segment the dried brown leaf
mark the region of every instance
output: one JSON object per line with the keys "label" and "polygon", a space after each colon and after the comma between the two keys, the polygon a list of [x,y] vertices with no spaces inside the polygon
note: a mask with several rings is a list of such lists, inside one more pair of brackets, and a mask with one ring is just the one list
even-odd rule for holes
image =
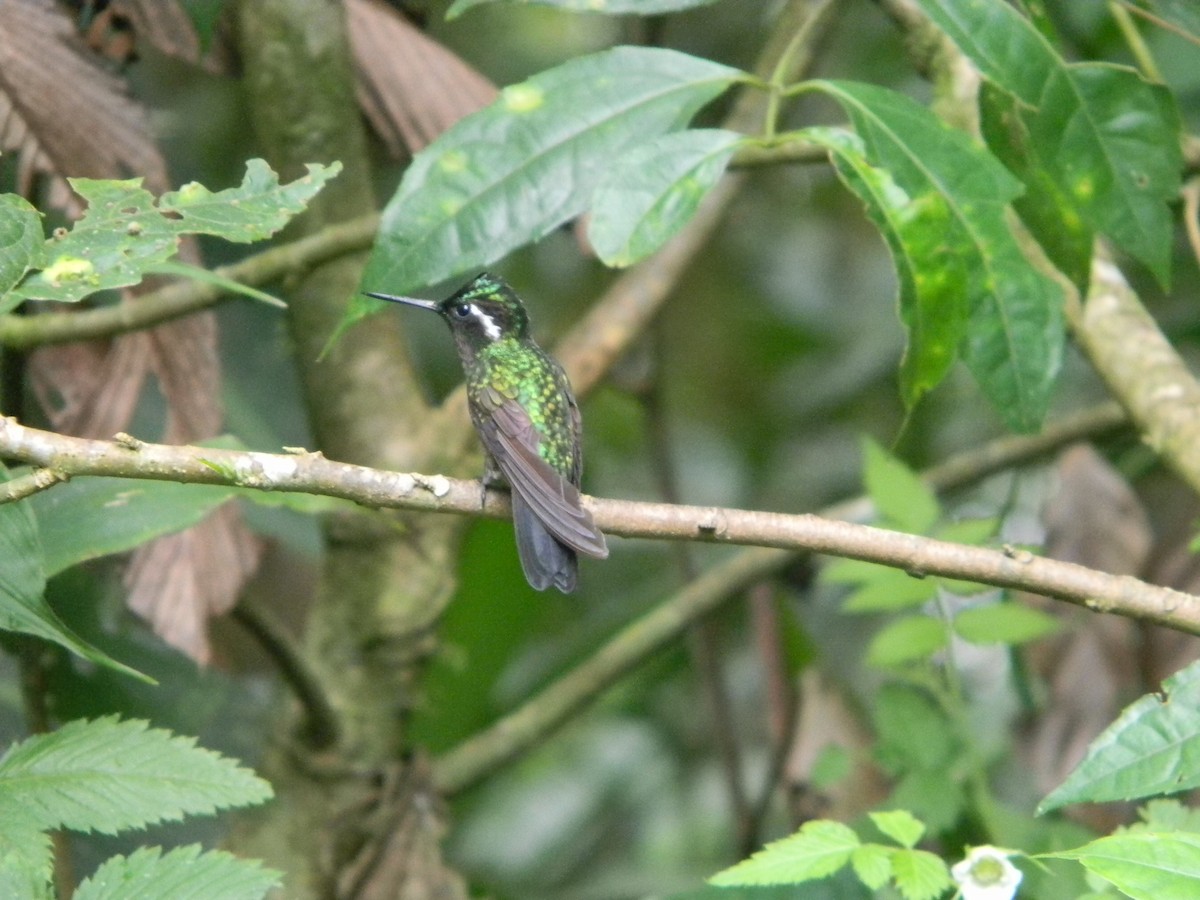
{"label": "dried brown leaf", "polygon": [[127,93],[125,82],[101,65],[76,33],[72,20],[51,0],[7,0],[0,4],[0,105],[0,148],[20,151],[25,164],[38,172],[62,177],[81,176],[100,178],[144,176],[149,186],[160,191],[167,187],[166,165],[153,140],[144,108]]}
{"label": "dried brown leaf", "polygon": [[[1138,649],[1143,638],[1137,622],[1075,608],[1068,610],[1037,597],[1028,599],[1073,624],[1058,636],[1039,643],[1029,653],[1030,670],[1046,681],[1050,695],[1044,712],[1028,727],[1022,744],[1037,786],[1044,793],[1057,786],[1082,758],[1090,742],[1112,722],[1122,707],[1146,690],[1138,664]],[[1064,450],[1057,462],[1058,487],[1044,506],[1043,517],[1047,529],[1045,553],[1052,558],[1074,562],[1116,574],[1137,574],[1148,561],[1153,537],[1146,510],[1123,476],[1089,445],[1080,444]],[[1072,812],[1092,826],[1109,830],[1126,812],[1118,807],[1096,807]]]}
{"label": "dried brown leaf", "polygon": [[[793,822],[798,823],[814,818],[829,817],[844,821],[855,818],[876,807],[887,795],[887,783],[881,772],[871,764],[867,749],[873,739],[854,710],[855,706],[835,680],[811,666],[801,676],[798,687],[797,706],[800,711],[794,726],[795,737],[784,770],[784,782],[787,787]],[[812,783],[813,767],[828,748],[839,748],[850,754],[854,761],[854,772],[824,790],[818,790]]]}
{"label": "dried brown leaf", "polygon": [[357,94],[364,113],[393,155],[400,156],[420,150],[462,117],[487,105],[498,95],[495,86],[460,57],[410,24],[399,12],[381,0],[346,0],[347,22],[357,73]]}
{"label": "dried brown leaf", "polygon": [[28,372],[35,397],[55,429],[67,434],[93,438],[107,438],[127,427],[141,394],[150,365],[150,345],[145,333],[124,335],[110,342],[77,343],[40,348],[31,355]]}
{"label": "dried brown leaf", "polygon": [[207,628],[208,619],[231,609],[243,586],[254,570],[261,552],[261,543],[242,523],[235,506],[227,505],[215,511],[196,526],[183,532],[165,537],[141,548],[135,554],[126,575],[129,607],[146,619],[161,638],[202,665],[212,657]]}
{"label": "dried brown leaf", "polygon": [[191,63],[213,74],[233,74],[237,68],[225,30],[218,25],[217,32],[209,48],[202,48],[201,40],[192,20],[177,0],[116,0],[109,7],[130,22],[138,44],[149,43],[162,53]]}

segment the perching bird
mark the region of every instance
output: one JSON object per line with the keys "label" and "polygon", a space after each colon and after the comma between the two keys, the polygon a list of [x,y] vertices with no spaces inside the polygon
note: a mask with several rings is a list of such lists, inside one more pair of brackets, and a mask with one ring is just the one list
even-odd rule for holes
{"label": "perching bird", "polygon": [[567,594],[574,590],[577,579],[577,553],[601,559],[609,555],[604,537],[581,504],[579,489],[582,467],[580,414],[563,368],[530,337],[528,317],[520,298],[502,279],[484,272],[441,303],[368,291],[368,296],[435,311],[449,324],[464,369],[469,411],[488,458],[483,482],[490,484],[500,476],[511,488],[516,543],[525,577],[533,588],[541,591],[552,585]]}

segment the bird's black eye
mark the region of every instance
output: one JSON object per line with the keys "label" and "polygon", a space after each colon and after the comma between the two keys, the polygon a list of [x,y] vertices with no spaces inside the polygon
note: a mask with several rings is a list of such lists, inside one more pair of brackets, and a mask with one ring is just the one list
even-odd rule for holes
{"label": "bird's black eye", "polygon": [[471,308],[470,304],[459,304],[453,307],[453,313],[460,318],[465,318],[469,316],[471,312]]}

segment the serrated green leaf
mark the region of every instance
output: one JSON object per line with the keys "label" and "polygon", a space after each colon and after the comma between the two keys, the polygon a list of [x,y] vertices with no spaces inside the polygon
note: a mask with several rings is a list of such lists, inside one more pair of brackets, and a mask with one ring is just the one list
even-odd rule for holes
{"label": "serrated green leaf", "polygon": [[711,4],[717,0],[455,0],[446,12],[447,20],[453,19],[470,9],[482,5],[537,5],[553,7],[567,11],[599,13],[614,15],[626,14],[645,15],[656,15],[680,11]]}
{"label": "serrated green leaf", "polygon": [[1188,832],[1126,832],[1101,838],[1074,850],[1040,854],[1039,857],[1076,859],[1090,871],[1104,878],[1134,900],[1191,900],[1200,895],[1200,835]]}
{"label": "serrated green leaf", "polygon": [[870,812],[869,816],[874,824],[881,832],[894,840],[903,847],[911,849],[918,843],[925,832],[925,825],[904,808],[885,811]]}
{"label": "serrated green leaf", "polygon": [[1039,803],[1038,812],[1043,813],[1071,803],[1134,799],[1189,790],[1200,785],[1200,661],[1191,664],[1163,682],[1163,695],[1149,693],[1128,706],[1108,728],[1090,744],[1083,760],[1068,776],[1065,781]]}
{"label": "serrated green leaf", "polygon": [[200,845],[188,845],[163,853],[159,847],[140,848],[127,857],[118,855],[103,863],[92,876],[81,883],[72,900],[260,900],[281,881],[281,873],[265,868],[256,861],[243,860],[223,851],[201,852]]}
{"label": "serrated green leaf", "polygon": [[19,803],[0,793],[0,897],[28,900],[48,900],[52,897],[51,882],[53,875],[53,850],[50,838],[25,812]]}
{"label": "serrated green leaf", "polygon": [[[671,50],[645,47],[620,47],[570,61],[503,90],[496,102],[459,122],[414,158],[398,189],[384,210],[379,238],[363,279],[365,289],[402,294],[494,261],[516,247],[539,238],[584,210],[596,187],[616,158],[643,142],[682,127],[699,108],[744,76],[737,70]],[[343,325],[381,307],[379,300],[353,300]]]}
{"label": "serrated green leaf", "polygon": [[634,148],[617,160],[598,185],[590,205],[589,238],[598,256],[609,266],[626,267],[655,252],[681,229],[692,218],[703,199],[719,180],[738,145],[746,139],[741,134],[717,129],[693,129],[664,135]]}
{"label": "serrated green leaf", "polygon": [[[954,360],[958,343],[949,343],[966,316],[964,359],[985,393],[1013,428],[1032,431],[1043,418],[1062,358],[1065,331],[1062,289],[1025,258],[1005,219],[1006,204],[1022,191],[1021,183],[977,142],[941,122],[932,112],[903,95],[870,85],[838,81],[813,81],[810,86],[831,96],[843,106],[861,140],[867,164],[888,172],[897,189],[860,195],[868,205],[883,203],[890,212],[873,215],[890,244],[903,238],[906,262],[898,261],[901,315],[910,333],[905,362],[927,375],[943,374]],[[901,391],[910,408],[932,384],[911,382]],[[892,236],[888,234],[915,216],[919,222]],[[936,345],[922,338],[922,328],[938,336]],[[940,322],[941,316],[956,324],[952,331]],[[836,161],[851,159],[837,150]]]}
{"label": "serrated green leaf", "polygon": [[1177,799],[1156,799],[1145,804],[1138,811],[1141,822],[1129,827],[1132,830],[1161,831],[1184,831],[1200,833],[1200,809],[1185,806]]}
{"label": "serrated green leaf", "polygon": [[952,626],[958,635],[969,642],[982,645],[993,644],[1015,645],[1036,640],[1058,631],[1061,626],[1058,620],[1044,612],[1012,602],[1004,602],[962,610],[953,618]]}
{"label": "serrated green leaf", "polygon": [[[90,661],[152,683],[152,679],[113,659],[72,632],[45,600],[46,573],[44,568],[42,547],[36,522],[28,500],[0,504],[0,629],[20,632],[54,642]],[[0,464],[0,481],[8,481],[8,471]]]}
{"label": "serrated green leaf", "polygon": [[40,264],[43,241],[41,218],[34,207],[21,197],[13,194],[0,194],[0,313],[7,313],[21,303],[21,298],[8,293],[25,275],[28,270]]}
{"label": "serrated green leaf", "polygon": [[1169,282],[1173,223],[1168,205],[1178,194],[1182,161],[1179,139],[1181,126],[1172,95],[1165,87],[1148,83],[1134,70],[1101,63],[1066,63],[1040,33],[1004,0],[919,0],[924,11],[979,68],[983,75],[1017,97],[1026,109],[1022,116],[1030,141],[1064,197],[1070,197],[1081,218],[1148,266],[1164,286]]}
{"label": "serrated green leaf", "polygon": [[941,516],[940,506],[933,490],[908,467],[873,440],[865,437],[862,441],[864,460],[864,480],[866,491],[884,522],[897,529],[917,534],[926,534]]}
{"label": "serrated green leaf", "polygon": [[870,843],[856,848],[851,855],[851,864],[859,880],[872,891],[879,891],[892,877],[891,857],[895,849],[876,844]]}
{"label": "serrated green leaf", "polygon": [[308,174],[284,186],[262,159],[247,162],[247,171],[241,186],[214,193],[194,182],[157,200],[141,186],[141,179],[123,180],[70,179],[71,187],[89,204],[85,214],[66,235],[46,241],[40,269],[12,291],[19,298],[74,302],[98,291],[138,284],[146,272],[156,270],[175,255],[179,237],[184,234],[206,234],[237,242],[263,239],[283,227],[327,181],[341,170],[339,162],[326,166],[308,165]]}
{"label": "serrated green leaf", "polygon": [[948,639],[944,623],[932,617],[920,615],[909,615],[888,624],[875,635],[869,644],[866,657],[869,664],[879,668],[889,668],[928,659],[946,646]]}
{"label": "serrated green leaf", "polygon": [[903,849],[895,852],[891,860],[895,883],[905,900],[934,900],[952,884],[947,866],[941,858],[927,851]]}
{"label": "serrated green leaf", "polygon": [[814,820],[806,823],[795,834],[769,844],[749,858],[711,877],[707,882],[717,886],[739,886],[793,884],[827,877],[842,868],[849,861],[854,850],[860,846],[860,841],[853,830],[839,822],[827,820]]}
{"label": "serrated green leaf", "polygon": [[51,829],[63,828],[109,834],[196,814],[211,814],[220,809],[260,804],[273,796],[270,786],[252,772],[214,752],[198,748],[193,738],[176,736],[140,720],[121,721],[113,716],[92,721],[72,720],[54,732],[34,736],[12,746],[0,759],[0,790],[11,801],[19,804],[40,828]]}

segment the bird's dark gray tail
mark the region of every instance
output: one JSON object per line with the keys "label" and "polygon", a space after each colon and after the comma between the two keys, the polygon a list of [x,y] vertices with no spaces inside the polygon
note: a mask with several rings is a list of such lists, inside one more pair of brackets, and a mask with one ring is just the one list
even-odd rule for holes
{"label": "bird's dark gray tail", "polygon": [[519,556],[526,579],[535,590],[544,590],[553,585],[565,594],[575,591],[577,577],[577,561],[576,552],[558,541],[533,513],[528,505],[515,491],[512,495],[513,519]]}

